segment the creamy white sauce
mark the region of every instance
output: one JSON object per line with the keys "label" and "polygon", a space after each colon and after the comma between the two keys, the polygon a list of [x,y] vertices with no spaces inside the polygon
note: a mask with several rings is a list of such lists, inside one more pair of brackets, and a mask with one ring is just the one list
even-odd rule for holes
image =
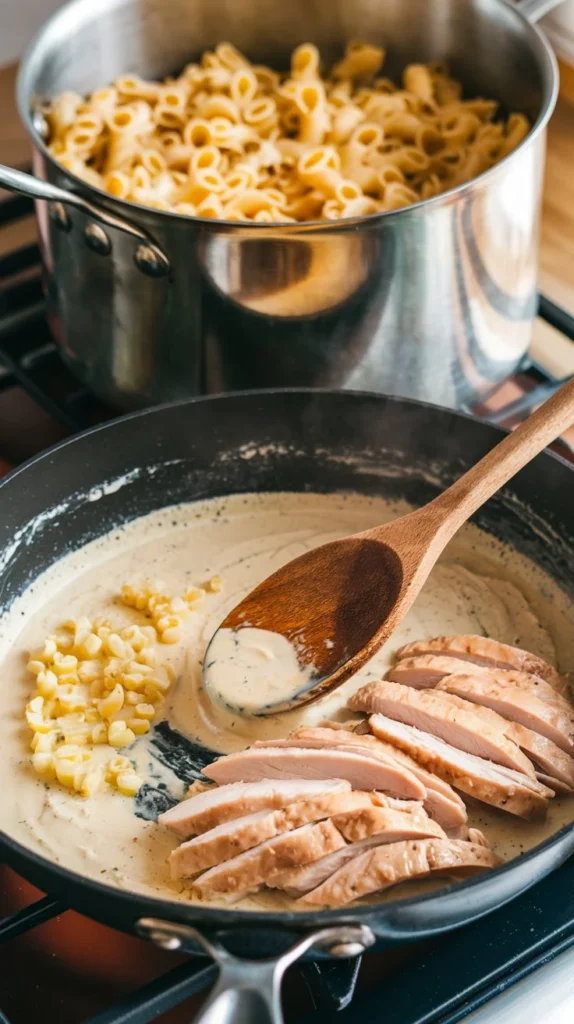
{"label": "creamy white sauce", "polygon": [[[30,768],[29,734],[22,713],[34,683],[26,668],[27,654],[63,621],[81,616],[107,615],[118,627],[138,619],[138,614],[114,602],[122,583],[161,578],[174,596],[218,573],[224,582],[221,593],[207,595],[199,610],[186,620],[182,644],[160,647],[161,655],[172,664],[178,676],[164,711],[171,727],[213,751],[237,751],[255,739],[281,737],[298,724],[351,717],[344,707],[348,695],[367,679],[381,677],[398,646],[415,639],[450,633],[480,633],[530,649],[571,674],[574,670],[574,611],[560,589],[537,568],[473,527],[465,527],[443,556],[408,616],[386,646],[351,680],[313,706],[283,715],[254,718],[240,716],[208,701],[202,682],[202,662],[209,640],[226,615],[255,585],[286,562],[317,545],[374,526],[408,510],[393,508],[382,500],[351,495],[267,494],[227,498],[170,508],[135,521],[58,562],[30,587],[0,622],[0,778],[0,825],[5,832],[27,847],[75,871],[119,887],[179,899],[183,890],[169,879],[166,860],[177,840],[152,821],[136,816],[136,802],[108,789],[85,801],[71,795],[56,784],[44,785]],[[472,809],[471,822],[485,829],[498,853],[506,859],[541,841],[574,816],[574,801],[553,800],[546,824],[533,826],[496,811]],[[166,765],[155,735],[140,738],[129,753],[137,769],[160,794],[167,790],[175,799],[184,795],[185,786]],[[242,901],[242,908],[276,910],[290,901],[274,893]],[[413,893],[413,888],[401,886],[384,898]],[[102,747],[102,760],[111,754]]]}
{"label": "creamy white sauce", "polygon": [[239,629],[221,628],[217,630],[210,642],[206,653],[203,675],[204,683],[210,698],[232,711],[245,715],[257,715],[300,694],[311,686],[316,673],[312,664],[301,665],[297,650],[288,638],[278,632],[247,626]]}

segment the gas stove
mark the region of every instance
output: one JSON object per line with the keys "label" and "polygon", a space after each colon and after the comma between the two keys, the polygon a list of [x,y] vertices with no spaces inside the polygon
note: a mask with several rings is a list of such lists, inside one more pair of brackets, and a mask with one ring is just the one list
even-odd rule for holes
{"label": "gas stove", "polygon": [[[325,1024],[334,1020],[349,1024],[380,1020],[386,1024],[524,1024],[565,1024],[574,1020],[574,989],[569,982],[574,970],[574,863],[573,859],[533,889],[485,919],[444,937],[367,954],[359,961],[308,963],[293,967],[284,986],[287,1024]],[[139,1024],[158,1019],[175,1024],[190,1019],[215,977],[215,967],[202,958],[184,958],[90,921],[32,887],[6,867],[0,866],[0,941],[3,945],[0,981],[0,1023],[27,1024],[41,1017],[64,1024]],[[80,385],[62,363],[46,322],[39,273],[39,254],[35,241],[0,256],[0,473],[71,434],[117,415]],[[483,405],[468,411],[512,428],[563,383],[534,358],[528,358],[515,376]],[[574,317],[541,295],[538,316],[562,335],[566,344],[574,342]],[[0,202],[0,228],[9,231],[33,213],[30,201],[18,198]],[[574,451],[567,437],[557,444],[557,451],[574,461]]]}

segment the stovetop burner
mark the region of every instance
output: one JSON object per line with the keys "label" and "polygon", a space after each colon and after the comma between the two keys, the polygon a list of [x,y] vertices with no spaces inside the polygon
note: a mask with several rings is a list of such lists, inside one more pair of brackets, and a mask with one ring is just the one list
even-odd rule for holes
{"label": "stovetop burner", "polygon": [[[335,1019],[351,1024],[381,1019],[381,1010],[389,1024],[452,1024],[574,944],[574,864],[572,860],[529,892],[489,917],[446,937],[365,955],[362,961],[308,963],[292,968],[286,984],[286,1018],[289,1024],[325,1024]],[[198,1004],[197,994],[209,987],[215,976],[215,968],[206,959],[180,957],[156,950],[147,943],[85,919],[48,896],[43,896],[7,868],[0,867],[0,943],[4,943],[0,989],[0,1024],[27,1024],[43,1016],[67,1024],[140,1024],[160,1018],[167,1022],[189,1021]],[[39,252],[32,243],[0,257],[0,473],[67,436],[116,415],[79,384],[62,363],[46,322],[39,272]],[[482,406],[470,411],[506,426],[514,426],[563,383],[532,361],[526,359],[515,379]],[[574,342],[574,317],[541,295],[538,315]],[[0,203],[0,228],[32,214],[31,202],[17,197]],[[566,457],[574,458],[567,440],[557,446]]]}

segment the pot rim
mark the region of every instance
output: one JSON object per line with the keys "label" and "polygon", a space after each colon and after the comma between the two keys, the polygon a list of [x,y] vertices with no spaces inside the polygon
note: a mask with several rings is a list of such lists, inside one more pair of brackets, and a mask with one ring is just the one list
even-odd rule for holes
{"label": "pot rim", "polygon": [[[61,26],[70,21],[84,22],[83,12],[93,10],[92,0],[70,0],[48,18],[28,46],[19,68],[16,83],[17,112],[34,146],[52,168],[72,182],[78,191],[129,218],[131,209],[153,219],[160,218],[168,222],[189,223],[240,234],[245,232],[268,236],[300,235],[309,231],[355,229],[364,224],[371,228],[380,222],[410,214],[423,215],[426,209],[449,205],[469,193],[486,187],[495,176],[505,169],[509,161],[520,153],[544,131],[557,102],[559,87],[559,76],[557,60],[550,43],[538,25],[532,22],[510,0],[489,0],[495,10],[497,5],[506,8],[510,16],[515,18],[530,35],[537,61],[542,73],[543,91],[541,108],[537,119],[519,145],[499,162],[476,177],[435,196],[396,210],[383,211],[363,217],[272,224],[211,219],[180,214],[169,210],[160,210],[130,201],[117,199],[103,189],[88,184],[81,178],[63,168],[54,158],[34,125],[31,109],[33,95],[31,84],[36,62],[46,40],[52,35],[59,36]],[[122,0],[105,0],[106,5],[118,5]]]}
{"label": "pot rim", "polygon": [[[201,922],[206,928],[279,927],[293,931],[310,930],[317,927],[356,922],[382,927],[387,923],[391,930],[407,933],[408,921],[402,929],[399,922],[395,925],[396,915],[415,906],[429,905],[454,891],[470,891],[492,877],[498,878],[539,857],[543,853],[561,845],[567,835],[574,835],[574,820],[524,853],[487,872],[460,882],[455,882],[423,896],[417,895],[389,902],[328,910],[284,911],[277,912],[236,910],[231,907],[212,907],[183,900],[169,900],[148,894],[117,888],[71,870],[30,849],[0,829],[0,852],[6,848],[13,856],[6,861],[15,871],[21,871],[21,865],[31,869],[32,882],[39,872],[57,877],[59,893],[70,883],[97,898],[106,899],[140,916],[137,906],[146,903],[148,915],[184,923]],[[89,428],[52,446],[16,468],[0,480],[0,491],[14,479],[37,464],[72,445],[120,426],[126,421],[155,415],[174,408],[206,403],[218,404],[229,399],[242,399],[246,401],[278,394],[343,396],[352,402],[375,399],[384,404],[423,407],[437,410],[448,417],[456,417],[486,426],[477,416],[442,408],[427,402],[384,395],[367,391],[343,391],[325,388],[268,388],[200,396],[164,404],[135,412]],[[553,451],[545,451],[536,458],[552,459],[574,474],[574,465]],[[429,927],[428,934],[435,934],[452,926]],[[508,432],[494,425],[487,425],[500,435]],[[537,874],[524,889],[536,883],[542,876]]]}

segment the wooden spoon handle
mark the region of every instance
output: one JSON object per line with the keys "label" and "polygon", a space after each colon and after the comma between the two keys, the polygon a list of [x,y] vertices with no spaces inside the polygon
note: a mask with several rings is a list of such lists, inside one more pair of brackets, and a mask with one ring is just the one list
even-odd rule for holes
{"label": "wooden spoon handle", "polygon": [[479,508],[510,479],[549,444],[574,423],[574,378],[559,390],[523,423],[504,439],[481,460],[441,495],[427,506],[425,511],[432,515],[436,529],[447,539]]}

